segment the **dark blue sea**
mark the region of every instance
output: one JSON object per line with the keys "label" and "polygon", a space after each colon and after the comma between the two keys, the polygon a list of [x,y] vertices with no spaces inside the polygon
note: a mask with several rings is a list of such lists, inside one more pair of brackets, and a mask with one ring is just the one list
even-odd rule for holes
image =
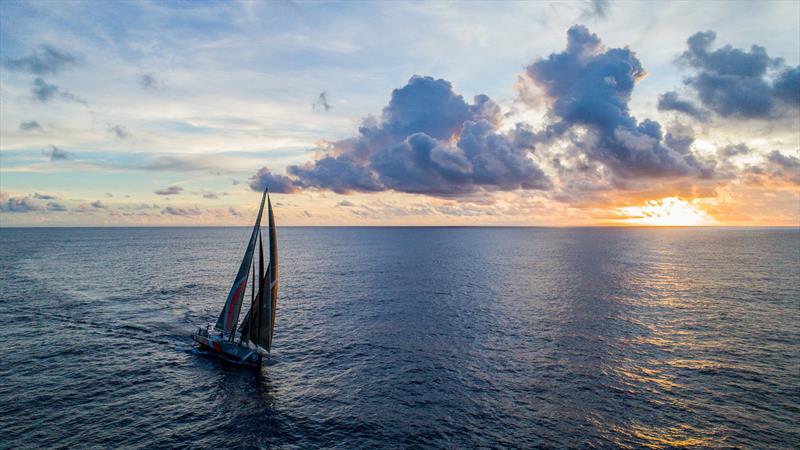
{"label": "dark blue sea", "polygon": [[800,233],[799,229],[643,228],[634,229],[444,228],[279,228],[280,277],[278,314],[273,351],[259,372],[225,363],[193,350],[189,333],[216,319],[239,264],[249,232],[248,228],[98,228],[94,229],[0,229],[0,447],[129,448],[333,447],[337,448],[412,447],[463,448],[799,448],[800,442]]}

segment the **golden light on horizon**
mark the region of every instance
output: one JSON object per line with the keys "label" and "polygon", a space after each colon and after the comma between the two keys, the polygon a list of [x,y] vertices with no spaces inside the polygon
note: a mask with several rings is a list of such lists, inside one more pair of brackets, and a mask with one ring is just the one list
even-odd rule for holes
{"label": "golden light on horizon", "polygon": [[676,197],[667,197],[662,199],[646,201],[644,205],[618,208],[619,213],[625,217],[620,223],[643,225],[664,226],[698,226],[711,224],[714,220],[710,215],[690,202]]}

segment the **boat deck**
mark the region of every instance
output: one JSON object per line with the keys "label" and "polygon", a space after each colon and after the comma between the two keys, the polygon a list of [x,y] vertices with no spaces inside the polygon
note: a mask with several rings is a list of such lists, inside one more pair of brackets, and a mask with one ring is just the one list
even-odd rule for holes
{"label": "boat deck", "polygon": [[211,335],[204,330],[200,330],[197,334],[192,334],[192,339],[201,347],[208,350],[210,354],[230,360],[234,362],[257,366],[260,366],[261,359],[261,355],[257,350],[230,340],[223,335]]}

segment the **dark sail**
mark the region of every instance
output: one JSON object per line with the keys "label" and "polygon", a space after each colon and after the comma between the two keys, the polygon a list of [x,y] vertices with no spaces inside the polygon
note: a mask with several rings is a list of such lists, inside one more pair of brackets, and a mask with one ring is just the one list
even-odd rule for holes
{"label": "dark sail", "polygon": [[257,295],[256,298],[251,305],[251,309],[247,311],[247,312],[239,328],[241,335],[241,340],[246,341],[250,339],[250,329],[254,320],[252,316],[253,312],[257,307],[259,299]]}
{"label": "dark sail", "polygon": [[244,257],[225,304],[215,325],[214,329],[223,332],[232,336],[235,331],[249,275],[249,268],[252,263],[255,243],[260,225],[267,191],[265,190],[261,202],[259,210],[251,236],[246,249]]}
{"label": "dark sail", "polygon": [[[254,280],[258,279],[257,292],[255,285],[253,290],[254,296],[251,302],[251,306],[244,318],[240,327],[240,331],[242,340],[246,340],[254,343],[258,342],[259,330],[256,329],[258,323],[263,293],[264,279],[265,274],[264,267],[263,236],[259,232],[259,270],[257,278],[255,274],[255,264],[253,268],[254,272]],[[251,330],[255,331],[251,335]]]}
{"label": "dark sail", "polygon": [[277,244],[276,229],[273,211],[271,206],[271,202],[268,196],[268,213],[269,235],[269,249],[270,263],[268,268],[269,276],[267,278],[270,283],[269,293],[270,307],[271,312],[270,317],[268,348],[270,350],[274,331],[275,319],[276,315],[278,282],[278,261]]}
{"label": "dark sail", "polygon": [[270,336],[269,329],[271,322],[271,302],[269,298],[270,292],[268,288],[269,284],[269,270],[267,270],[261,284],[261,288],[258,295],[254,306],[248,314],[248,325],[242,330],[243,338],[266,351],[270,351]]}
{"label": "dark sail", "polygon": [[267,197],[269,220],[270,226],[269,230],[270,240],[269,246],[270,262],[259,284],[259,291],[253,306],[246,316],[242,328],[242,338],[267,351],[271,350],[272,337],[274,332],[275,314],[277,295],[277,245],[274,220],[269,197]]}
{"label": "dark sail", "polygon": [[261,306],[264,302],[264,297],[265,275],[263,241],[263,236],[260,232],[259,247],[259,278],[258,307],[254,309],[254,319],[253,323],[256,324],[256,327],[254,335],[256,339],[255,342],[260,345],[262,330],[260,324],[263,314]]}

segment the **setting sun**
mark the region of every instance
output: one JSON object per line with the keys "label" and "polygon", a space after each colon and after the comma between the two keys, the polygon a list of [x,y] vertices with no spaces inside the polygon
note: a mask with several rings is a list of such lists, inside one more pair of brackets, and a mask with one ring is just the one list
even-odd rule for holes
{"label": "setting sun", "polygon": [[647,201],[643,206],[633,206],[620,208],[619,212],[626,217],[623,222],[633,224],[663,226],[694,226],[707,225],[713,222],[713,218],[709,216],[706,212],[698,208],[690,202],[676,197],[669,197],[659,200],[653,200]]}

